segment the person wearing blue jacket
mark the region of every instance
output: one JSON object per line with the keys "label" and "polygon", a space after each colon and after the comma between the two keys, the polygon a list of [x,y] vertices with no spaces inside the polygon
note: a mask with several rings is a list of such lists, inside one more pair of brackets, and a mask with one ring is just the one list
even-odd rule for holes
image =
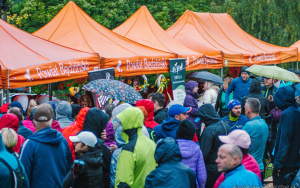
{"label": "person wearing blue jacket", "polygon": [[254,173],[250,171],[245,169],[245,168],[241,163],[243,155],[241,150],[237,145],[231,144],[224,144],[219,148],[218,153],[218,159],[217,157],[216,162],[218,165],[218,171],[221,172],[225,172],[225,180],[220,184],[219,188],[240,187],[262,187],[262,184],[258,176]]}
{"label": "person wearing blue jacket", "polygon": [[[16,170],[18,167],[18,159],[12,154],[7,151],[5,146],[2,140],[2,136],[0,133],[0,159],[5,161],[12,169]],[[0,187],[2,188],[6,188],[13,187],[12,182],[13,177],[11,176],[11,172],[9,168],[1,161],[0,162],[0,170],[1,168],[0,175]],[[23,184],[23,186],[21,187],[28,188],[30,187],[26,173],[22,164],[20,163],[23,173],[24,177]]]}
{"label": "person wearing blue jacket", "polygon": [[23,164],[28,177],[31,188],[46,188],[61,187],[64,179],[70,169],[72,162],[72,158],[70,149],[66,140],[61,133],[55,130],[51,129],[54,114],[51,106],[45,103],[40,105],[35,112],[33,118],[33,123],[36,129],[36,133],[28,138],[24,143],[21,149],[20,159]]}
{"label": "person wearing blue jacket", "polygon": [[243,66],[241,69],[241,76],[237,78],[234,79],[228,87],[228,89],[226,90],[225,99],[225,103],[227,108],[228,106],[230,93],[233,92],[233,99],[235,99],[242,103],[242,98],[245,96],[249,95],[250,84],[252,80],[253,79],[249,78],[250,73],[245,69],[249,68],[247,66]]}
{"label": "person wearing blue jacket", "polygon": [[163,187],[166,188],[196,188],[196,177],[192,169],[187,166],[181,162],[182,158],[179,147],[175,140],[172,138],[168,137],[158,141],[155,151],[154,157],[158,165],[147,177],[145,183],[145,188]]}
{"label": "person wearing blue jacket", "polygon": [[229,115],[225,116],[226,117],[221,118],[222,121],[229,125],[231,131],[238,129],[242,129],[243,127],[249,120],[245,115],[241,114],[241,103],[237,100],[233,99],[233,100],[229,102],[228,107]]}
{"label": "person wearing blue jacket", "polygon": [[187,119],[188,115],[186,114],[190,112],[192,108],[190,107],[183,107],[182,105],[176,104],[174,105],[173,105],[169,108],[168,113],[169,117],[163,121],[163,123],[154,127],[153,132],[151,132],[151,138],[154,133],[154,138],[155,142],[162,138],[171,137],[174,139],[176,138],[176,133],[179,126],[180,122],[186,119]]}
{"label": "person wearing blue jacket", "polygon": [[275,104],[282,112],[280,121],[278,126],[278,130],[275,143],[275,152],[273,176],[273,182],[274,186],[284,185],[284,176],[289,173],[297,171],[300,167],[300,132],[300,121],[299,119],[300,115],[300,111],[297,107],[295,99],[295,95],[294,90],[291,86],[287,86],[278,89],[274,96],[274,100]]}

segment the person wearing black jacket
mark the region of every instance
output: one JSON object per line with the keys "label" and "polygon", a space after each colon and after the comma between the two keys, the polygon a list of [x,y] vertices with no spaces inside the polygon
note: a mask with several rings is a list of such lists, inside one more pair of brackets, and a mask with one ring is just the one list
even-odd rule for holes
{"label": "person wearing black jacket", "polygon": [[164,94],[160,93],[154,93],[149,96],[149,98],[153,101],[154,105],[154,121],[159,124],[161,124],[168,116],[167,110],[164,108],[165,102],[165,98]]}
{"label": "person wearing black jacket", "polygon": [[102,154],[103,156],[101,145],[96,142],[98,142],[96,136],[91,132],[87,131],[83,131],[75,136],[69,136],[70,141],[74,142],[76,157],[72,168],[69,172],[64,180],[63,184],[63,188],[67,188],[71,187],[78,188],[92,188],[96,187],[99,188],[104,187],[103,178],[103,170],[102,166],[103,162]]}
{"label": "person wearing black jacket", "polygon": [[242,114],[245,114],[245,106],[244,108],[247,99],[250,98],[255,98],[259,100],[261,105],[260,111],[260,115],[263,119],[267,119],[266,118],[269,114],[270,113],[269,106],[267,98],[261,95],[261,84],[260,80],[256,79],[253,79],[250,84],[250,88],[249,93],[250,91],[249,95],[246,96],[242,98]]}
{"label": "person wearing black jacket", "polygon": [[218,114],[214,108],[211,104],[205,104],[199,108],[197,117],[198,116],[201,120],[205,125],[205,127],[201,136],[200,141],[200,147],[202,151],[206,167],[207,175],[206,187],[209,188],[213,187],[215,182],[221,174],[218,170],[217,164],[215,162],[217,158],[217,155],[218,149],[222,144],[218,137],[220,135],[226,135],[230,132],[230,128],[227,124],[223,122]]}
{"label": "person wearing black jacket", "polygon": [[101,138],[101,134],[106,127],[107,124],[109,120],[109,116],[99,109],[97,108],[92,108],[87,112],[83,125],[83,127],[82,131],[90,131],[95,134],[98,140],[97,144],[101,145],[102,150],[103,154],[103,165],[104,181],[105,187],[109,187],[110,183],[109,175],[110,171],[111,153],[109,148],[105,146],[104,142]]}

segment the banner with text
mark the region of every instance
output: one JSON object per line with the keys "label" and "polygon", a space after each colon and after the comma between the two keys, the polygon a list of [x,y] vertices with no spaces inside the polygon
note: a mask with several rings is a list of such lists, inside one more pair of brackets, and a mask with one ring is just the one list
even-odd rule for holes
{"label": "banner with text", "polygon": [[171,59],[169,60],[170,72],[171,80],[173,91],[173,96],[174,100],[178,101],[179,103],[183,104],[186,95],[185,90],[185,82],[186,68],[185,59]]}

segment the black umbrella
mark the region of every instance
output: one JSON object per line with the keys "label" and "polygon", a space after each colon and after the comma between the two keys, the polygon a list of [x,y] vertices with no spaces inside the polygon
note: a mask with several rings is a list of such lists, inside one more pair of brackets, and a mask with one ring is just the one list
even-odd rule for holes
{"label": "black umbrella", "polygon": [[198,81],[196,82],[201,82],[210,81],[217,85],[222,85],[223,83],[222,78],[212,73],[205,71],[201,71],[199,72],[192,72],[187,75],[187,78],[191,80]]}

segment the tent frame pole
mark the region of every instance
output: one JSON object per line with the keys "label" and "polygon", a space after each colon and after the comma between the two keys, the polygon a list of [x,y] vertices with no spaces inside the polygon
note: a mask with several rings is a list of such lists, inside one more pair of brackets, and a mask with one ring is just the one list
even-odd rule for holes
{"label": "tent frame pole", "polygon": [[50,83],[48,84],[49,96],[49,101],[52,101],[52,83]]}
{"label": "tent frame pole", "polygon": [[9,69],[7,69],[7,75],[8,81],[7,79],[8,84],[8,88],[6,90],[6,103],[9,103],[9,90],[10,86],[9,79]]}
{"label": "tent frame pole", "polygon": [[223,81],[223,66],[220,71],[220,76]]}

